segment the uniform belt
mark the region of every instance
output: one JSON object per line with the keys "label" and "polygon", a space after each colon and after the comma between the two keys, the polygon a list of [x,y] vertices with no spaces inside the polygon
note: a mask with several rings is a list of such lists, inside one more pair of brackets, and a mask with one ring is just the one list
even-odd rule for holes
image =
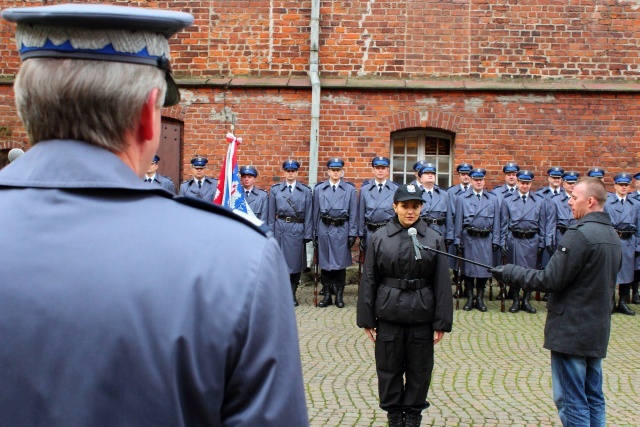
{"label": "uniform belt", "polygon": [[445,218],[431,218],[424,216],[420,218],[423,219],[427,224],[434,225],[444,225],[446,220]]}
{"label": "uniform belt", "polygon": [[285,222],[302,223],[304,223],[305,220],[306,219],[293,216],[276,215],[276,218]]}
{"label": "uniform belt", "polygon": [[348,219],[349,218],[336,218],[328,216],[321,216],[321,221],[326,225],[331,225],[340,226],[344,224]]}
{"label": "uniform belt", "polygon": [[630,239],[635,233],[635,231],[631,230],[623,230],[615,229],[619,237],[624,240]]}
{"label": "uniform belt", "polygon": [[509,229],[511,232],[514,238],[531,238],[537,235],[539,230],[535,229],[530,229],[526,230],[518,229]]}
{"label": "uniform belt", "polygon": [[472,227],[465,227],[465,231],[466,230],[468,235],[474,237],[474,236],[485,237],[489,236],[491,234],[493,230],[489,228],[485,229],[476,228]]}
{"label": "uniform belt", "polygon": [[415,290],[423,288],[430,286],[430,283],[428,279],[398,279],[394,278],[384,277],[381,282],[383,285],[404,290]]}
{"label": "uniform belt", "polygon": [[560,224],[559,224],[555,227],[561,232],[559,233],[563,234],[567,231],[568,227],[568,226]]}
{"label": "uniform belt", "polygon": [[373,232],[380,228],[384,226],[389,222],[387,221],[383,221],[385,222],[365,222],[365,224],[368,230]]}

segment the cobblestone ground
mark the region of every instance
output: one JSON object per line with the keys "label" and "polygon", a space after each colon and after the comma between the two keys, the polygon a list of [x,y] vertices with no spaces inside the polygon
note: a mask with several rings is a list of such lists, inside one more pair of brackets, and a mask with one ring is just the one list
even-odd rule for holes
{"label": "cobblestone ground", "polygon": [[[551,397],[551,378],[548,351],[542,348],[544,322],[546,315],[545,302],[531,301],[539,313],[532,315],[522,312],[515,314],[500,312],[500,302],[486,300],[489,312],[455,310],[453,331],[436,346],[434,373],[428,399],[432,406],[423,413],[423,426],[561,426]],[[356,309],[357,285],[348,285],[345,291],[345,308],[339,309],[334,306],[322,309],[313,307],[313,283],[304,283],[298,291],[300,305],[296,310],[308,407],[311,426],[386,426],[386,413],[378,407],[377,386],[374,364],[373,345],[356,325]],[[603,361],[605,395],[607,399],[607,426],[640,426],[640,312],[639,316],[614,315],[608,358]],[[637,312],[640,306],[632,306]]]}

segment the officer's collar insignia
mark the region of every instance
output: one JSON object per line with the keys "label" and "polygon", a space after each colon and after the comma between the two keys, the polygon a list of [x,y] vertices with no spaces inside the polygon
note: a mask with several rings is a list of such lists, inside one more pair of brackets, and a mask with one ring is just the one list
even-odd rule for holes
{"label": "officer's collar insignia", "polygon": [[415,185],[411,184],[407,185],[407,191],[410,193],[415,193],[416,191]]}

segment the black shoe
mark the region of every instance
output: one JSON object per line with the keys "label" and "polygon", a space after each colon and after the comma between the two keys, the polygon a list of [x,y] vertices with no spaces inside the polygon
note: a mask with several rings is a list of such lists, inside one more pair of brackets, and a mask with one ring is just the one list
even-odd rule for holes
{"label": "black shoe", "polygon": [[520,300],[518,299],[514,299],[513,302],[512,306],[510,307],[509,312],[514,313],[516,313],[520,311]]}
{"label": "black shoe", "polygon": [[406,416],[405,423],[405,427],[420,427],[422,416],[419,414],[407,414]]}
{"label": "black shoe", "polygon": [[403,416],[404,414],[400,412],[396,412],[392,413],[388,413],[387,416],[389,424],[389,427],[403,427],[405,426]]}
{"label": "black shoe", "polygon": [[318,307],[322,307],[323,308],[332,305],[332,299],[330,293],[326,293],[322,301],[319,304],[318,302]]}
{"label": "black shoe", "polygon": [[621,294],[619,303],[615,311],[622,314],[633,316],[635,315],[635,312],[629,308],[627,304],[628,300],[628,295],[622,295]]}
{"label": "black shoe", "polygon": [[463,307],[463,310],[467,311],[471,311],[473,309],[474,301],[473,292],[473,288],[469,286],[466,290],[466,297],[468,298],[467,301]]}
{"label": "black shoe", "polygon": [[546,292],[543,296],[542,301],[547,302],[548,302],[548,298],[549,298],[547,293]]}
{"label": "black shoe", "polygon": [[344,307],[343,296],[343,287],[339,287],[337,292],[335,305],[336,305],[337,308],[342,308]]}
{"label": "black shoe", "polygon": [[319,293],[319,295],[324,296],[326,295],[326,286],[324,285],[322,285],[322,287]]}
{"label": "black shoe", "polygon": [[640,304],[640,293],[636,292],[632,294],[631,304],[637,305]]}
{"label": "black shoe", "polygon": [[531,291],[526,291],[528,292],[525,292],[523,297],[521,309],[525,311],[530,314],[534,314],[538,312],[537,311],[534,307],[532,307],[529,301],[531,295]]}
{"label": "black shoe", "polygon": [[299,303],[296,297],[294,295],[293,301],[294,307],[298,307],[299,305]]}
{"label": "black shoe", "polygon": [[484,294],[484,290],[477,290],[477,295],[475,308],[482,312],[486,312],[487,308],[483,300]]}

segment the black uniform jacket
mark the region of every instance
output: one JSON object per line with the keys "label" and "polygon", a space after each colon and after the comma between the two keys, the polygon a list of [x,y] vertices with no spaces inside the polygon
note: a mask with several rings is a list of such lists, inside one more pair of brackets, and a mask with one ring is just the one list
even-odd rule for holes
{"label": "black uniform jacket", "polygon": [[606,357],[611,325],[610,304],[615,288],[617,272],[621,264],[621,252],[620,241],[612,225],[608,214],[604,212],[593,212],[586,215],[568,229],[560,241],[557,249],[544,270],[528,269],[510,264],[506,265],[501,276],[504,281],[529,290],[536,290],[553,293],[549,298],[544,347],[552,351],[576,356],[602,358]]}
{"label": "black uniform jacket", "polygon": [[[367,328],[376,328],[378,319],[391,322],[408,323],[431,323],[433,330],[448,332],[452,330],[453,314],[452,291],[447,260],[445,256],[421,249],[421,260],[416,260],[412,241],[405,228],[401,226],[396,216],[386,225],[375,232],[368,244],[361,283],[359,289],[357,313],[357,326]],[[442,235],[428,227],[424,221],[419,220],[412,225],[417,231],[418,241],[422,244],[438,250],[446,251]],[[419,289],[407,290],[382,284],[384,278],[405,279],[427,279],[428,286]]]}

